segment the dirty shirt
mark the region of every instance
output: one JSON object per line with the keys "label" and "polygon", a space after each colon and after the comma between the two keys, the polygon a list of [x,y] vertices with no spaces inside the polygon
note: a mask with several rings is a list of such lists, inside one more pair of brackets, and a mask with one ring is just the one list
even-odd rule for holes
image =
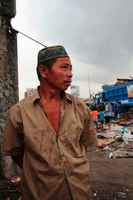
{"label": "dirty shirt", "polygon": [[54,129],[50,123],[44,110],[41,104],[39,93],[35,95],[28,97],[16,104],[9,110],[7,126],[5,131],[4,144],[4,150],[7,155],[18,154],[18,159],[23,160],[22,165],[22,194],[24,200],[54,200],[52,199],[61,200],[85,200],[89,199],[90,184],[89,181],[89,163],[86,152],[91,144],[95,143],[95,134],[91,120],[85,105],[82,101],[77,98],[67,94],[62,97],[60,120],[60,126],[58,134],[56,134]]}

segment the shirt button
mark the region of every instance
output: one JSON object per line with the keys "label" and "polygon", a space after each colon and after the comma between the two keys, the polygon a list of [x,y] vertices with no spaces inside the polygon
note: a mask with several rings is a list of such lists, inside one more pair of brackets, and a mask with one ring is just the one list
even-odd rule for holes
{"label": "shirt button", "polygon": [[70,176],[72,172],[71,169],[65,169],[65,172],[67,176]]}
{"label": "shirt button", "polygon": [[64,142],[64,137],[62,135],[60,138],[61,143],[62,142]]}

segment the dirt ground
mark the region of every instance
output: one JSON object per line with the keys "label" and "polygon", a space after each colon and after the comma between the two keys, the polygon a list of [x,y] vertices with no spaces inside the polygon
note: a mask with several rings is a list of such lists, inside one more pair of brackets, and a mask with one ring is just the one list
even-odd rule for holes
{"label": "dirt ground", "polygon": [[127,158],[113,159],[105,158],[101,152],[95,151],[92,151],[88,152],[88,155],[90,162],[91,171],[90,176],[92,191],[92,199],[95,200],[133,200],[133,158]]}

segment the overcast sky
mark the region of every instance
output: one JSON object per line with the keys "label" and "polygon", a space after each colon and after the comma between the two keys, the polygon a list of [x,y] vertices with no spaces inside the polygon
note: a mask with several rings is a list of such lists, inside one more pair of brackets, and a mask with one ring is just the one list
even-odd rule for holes
{"label": "overcast sky", "polygon": [[[54,45],[59,44],[64,45],[71,57],[73,68],[74,77],[73,78],[73,84],[79,86],[81,97],[89,97],[89,87],[92,94],[101,90],[101,85],[113,83],[118,78],[127,78],[133,75],[133,0],[57,0],[17,0],[17,15],[12,21],[14,28],[25,33],[41,42],[45,45]],[[19,78],[19,82],[20,98],[22,98],[24,91],[28,88],[36,87],[38,84],[36,73],[37,53],[43,47],[28,39],[19,34],[18,35],[18,56]]]}

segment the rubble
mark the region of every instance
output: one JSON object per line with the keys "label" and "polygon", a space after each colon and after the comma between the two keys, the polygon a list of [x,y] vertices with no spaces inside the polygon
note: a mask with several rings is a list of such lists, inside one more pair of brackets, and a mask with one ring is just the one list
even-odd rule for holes
{"label": "rubble", "polygon": [[107,157],[111,159],[116,158],[133,158],[133,123],[132,125],[133,120],[130,120],[130,123],[126,121],[122,120],[114,124],[113,122],[110,127],[111,128],[106,128],[106,127],[100,130],[98,130],[97,135],[97,146],[98,150],[100,150],[104,152],[105,157]]}

